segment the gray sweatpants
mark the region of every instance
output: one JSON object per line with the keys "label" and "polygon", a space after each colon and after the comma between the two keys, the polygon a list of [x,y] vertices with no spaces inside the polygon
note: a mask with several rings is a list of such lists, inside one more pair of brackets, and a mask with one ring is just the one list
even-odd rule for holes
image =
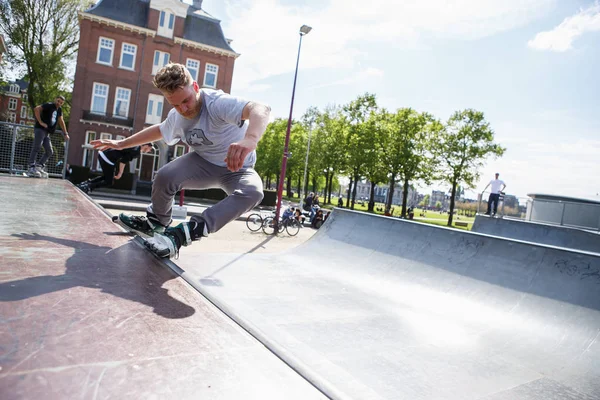
{"label": "gray sweatpants", "polygon": [[228,196],[220,202],[205,210],[201,216],[193,216],[192,220],[204,220],[209,233],[216,232],[228,223],[259,204],[264,196],[262,182],[256,171],[252,168],[245,168],[233,173],[225,167],[219,167],[207,161],[193,151],[170,162],[159,170],[153,182],[151,199],[152,203],[147,209],[149,219],[157,221],[166,227],[171,223],[172,205],[175,193],[182,189],[199,189],[220,188],[224,190]]}
{"label": "gray sweatpants", "polygon": [[50,139],[49,133],[45,130],[41,128],[34,128],[34,140],[32,149],[29,158],[29,166],[31,167],[36,165],[36,159],[38,154],[43,144],[44,150],[44,154],[40,160],[39,159],[38,165],[44,166],[47,161],[53,154],[53,148]]}

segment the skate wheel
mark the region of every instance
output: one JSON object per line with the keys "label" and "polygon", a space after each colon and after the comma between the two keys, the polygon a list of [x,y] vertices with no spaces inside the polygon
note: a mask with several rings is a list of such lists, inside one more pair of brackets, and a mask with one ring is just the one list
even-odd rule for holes
{"label": "skate wheel", "polygon": [[112,219],[113,222],[117,222],[119,217],[117,216],[113,216]]}

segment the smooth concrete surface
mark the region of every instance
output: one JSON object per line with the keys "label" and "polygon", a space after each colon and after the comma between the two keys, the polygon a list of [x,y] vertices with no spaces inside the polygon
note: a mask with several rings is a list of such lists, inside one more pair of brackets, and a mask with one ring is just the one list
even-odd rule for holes
{"label": "smooth concrete surface", "polygon": [[600,253],[600,232],[591,231],[563,226],[511,219],[507,218],[494,218],[482,215],[477,215],[471,230],[475,232],[515,239],[550,245]]}
{"label": "smooth concrete surface", "polygon": [[66,181],[0,176],[0,364],[0,399],[273,399],[322,399],[326,397],[269,351],[125,233],[91,200]]}
{"label": "smooth concrete surface", "polygon": [[312,374],[336,389],[340,397],[356,399],[410,399],[495,400],[600,399],[600,258],[593,254],[509,240],[480,234],[336,209],[324,226],[307,242],[288,251],[277,254],[236,254],[215,252],[196,244],[182,250],[177,264],[185,271],[186,279],[208,296],[233,311],[273,344],[299,360]]}

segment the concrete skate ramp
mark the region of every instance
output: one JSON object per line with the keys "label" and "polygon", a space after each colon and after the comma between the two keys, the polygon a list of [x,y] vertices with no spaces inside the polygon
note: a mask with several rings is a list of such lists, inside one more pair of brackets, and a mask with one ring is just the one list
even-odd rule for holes
{"label": "concrete skate ramp", "polygon": [[594,254],[567,250],[337,209],[317,234],[309,241],[284,254],[208,254],[186,258],[183,251],[177,264],[185,270],[186,278],[213,300],[234,311],[286,353],[297,358],[328,387],[335,388],[341,399],[483,399],[487,400],[544,399],[600,399],[600,259]]}
{"label": "concrete skate ramp", "polygon": [[600,234],[597,232],[562,226],[510,219],[491,218],[487,216],[477,215],[471,231],[492,235],[550,245],[600,253]]}

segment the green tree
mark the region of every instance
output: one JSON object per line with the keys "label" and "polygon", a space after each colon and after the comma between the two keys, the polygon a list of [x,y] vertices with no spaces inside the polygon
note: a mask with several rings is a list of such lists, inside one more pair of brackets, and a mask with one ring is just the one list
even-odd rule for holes
{"label": "green tree", "polygon": [[[29,83],[28,92],[28,103],[32,109],[39,104],[47,101],[51,101],[58,95],[64,95],[69,102],[72,80],[68,76],[68,63],[73,60],[78,48],[79,38],[78,12],[84,10],[92,3],[88,0],[0,0],[0,32],[4,35],[7,45],[6,57],[13,71],[22,76]],[[63,116],[68,120],[68,106]]]}
{"label": "green tree", "polygon": [[279,118],[268,125],[257,147],[257,160],[255,168],[263,180],[267,187],[271,185],[274,176],[278,185],[279,180],[285,136],[287,128],[287,119]]}
{"label": "green tree", "polygon": [[352,200],[349,208],[354,209],[356,197],[357,182],[364,176],[365,170],[365,166],[371,158],[370,154],[368,151],[373,144],[372,133],[368,128],[367,121],[373,111],[377,110],[376,96],[373,94],[366,93],[358,97],[353,101],[343,107],[343,122],[347,127],[346,144],[347,162],[347,166],[351,176],[351,180],[354,184],[352,192]]}
{"label": "green tree", "polygon": [[483,161],[490,156],[498,157],[503,155],[505,149],[498,144],[494,143],[494,133],[482,112],[471,109],[467,109],[460,111],[456,111],[449,119],[444,130],[440,132],[436,146],[436,150],[442,164],[441,176],[442,180],[451,184],[451,193],[448,226],[452,226],[453,214],[458,185],[463,184],[468,188],[472,188],[479,177],[479,168],[483,166]]}

